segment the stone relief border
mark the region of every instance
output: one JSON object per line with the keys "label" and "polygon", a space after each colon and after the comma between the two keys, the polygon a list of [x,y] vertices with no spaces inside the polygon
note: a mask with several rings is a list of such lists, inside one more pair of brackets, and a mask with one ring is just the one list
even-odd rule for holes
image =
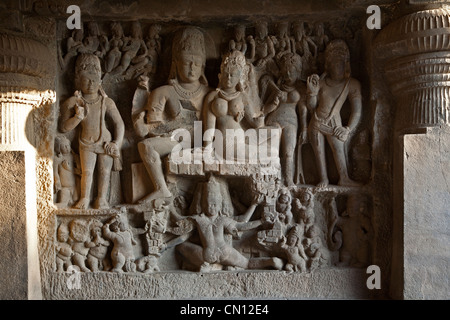
{"label": "stone relief border", "polygon": [[[102,271],[99,270],[107,270],[112,266],[106,267],[101,263],[98,263],[97,267],[94,266],[94,263],[89,262],[89,266],[87,262],[88,260],[88,254],[90,258],[89,261],[91,261],[94,253],[98,255],[95,251],[101,251],[103,250],[107,252],[106,256],[108,260],[111,250],[115,247],[110,244],[115,241],[111,238],[107,239],[104,232],[97,233],[98,238],[95,238],[95,230],[102,229],[100,230],[108,229],[110,225],[109,223],[113,224],[120,225],[120,219],[114,220],[114,216],[120,217],[120,213],[128,212],[125,219],[123,224],[128,226],[128,227],[132,232],[127,233],[133,234],[134,240],[139,248],[136,251],[136,245],[133,245],[133,240],[131,240],[131,245],[133,249],[130,250],[128,249],[124,251],[133,252],[130,256],[133,256],[134,260],[134,266],[126,258],[124,265],[120,270],[123,272],[129,272],[134,273],[135,271],[143,273],[142,274],[143,277],[145,273],[152,272],[169,272],[174,271],[179,267],[172,267],[174,266],[178,266],[180,262],[179,263],[178,257],[172,257],[180,254],[177,252],[173,252],[175,251],[173,247],[165,250],[172,250],[170,258],[162,258],[158,257],[159,252],[164,245],[166,241],[173,240],[173,237],[178,235],[181,231],[180,230],[186,231],[193,226],[185,225],[184,223],[180,225],[172,220],[168,222],[169,226],[162,226],[169,229],[171,228],[173,233],[168,237],[167,237],[170,233],[166,231],[165,234],[160,232],[159,233],[151,230],[152,224],[151,220],[156,217],[159,210],[163,222],[159,221],[154,223],[161,224],[168,223],[163,221],[167,218],[162,217],[168,213],[161,213],[164,212],[171,212],[175,211],[175,214],[183,215],[178,207],[174,209],[176,210],[173,210],[174,205],[165,201],[162,202],[157,199],[152,199],[149,203],[142,205],[136,205],[123,200],[123,199],[127,197],[122,194],[115,199],[111,203],[111,208],[106,208],[98,210],[94,209],[90,209],[77,210],[66,208],[64,204],[58,209],[55,211],[56,217],[55,215],[56,220],[50,224],[54,226],[55,230],[54,237],[55,240],[48,239],[51,240],[47,243],[50,245],[46,248],[44,247],[42,257],[44,257],[44,261],[42,265],[48,274],[53,274],[62,263],[62,269],[58,270],[63,270],[65,275],[67,272],[67,268],[71,265],[80,267],[81,270],[88,272],[92,272],[92,268],[95,274]],[[328,204],[329,199],[325,200],[323,196],[327,194],[332,195],[331,198],[335,198],[337,194],[342,194],[342,196],[338,196],[339,208],[337,215],[338,217],[343,214],[346,215],[345,210],[346,202],[352,202],[346,199],[352,194],[368,194],[370,198],[373,191],[370,186],[361,187],[357,186],[353,187],[334,187],[336,186],[323,187],[318,189],[309,184],[310,185],[299,186],[287,188],[289,191],[284,195],[292,199],[299,200],[295,199],[297,195],[303,193],[302,191],[310,190],[314,190],[314,192],[319,192],[317,197],[319,200],[314,199],[316,207],[320,208],[318,212],[316,208],[315,210],[314,208],[316,216],[321,214],[319,225],[320,223],[319,231],[320,237],[318,237],[320,243],[316,245],[312,243],[307,245],[309,249],[309,253],[303,253],[307,256],[303,263],[304,265],[303,267],[301,261],[300,264],[294,262],[295,260],[290,261],[293,263],[286,263],[289,259],[285,254],[290,255],[289,250],[293,251],[287,247],[284,249],[276,249],[287,252],[285,253],[280,253],[276,254],[272,257],[266,253],[261,256],[261,252],[252,252],[252,248],[247,248],[244,244],[241,250],[241,255],[245,257],[255,257],[263,261],[266,258],[270,258],[276,269],[284,269],[289,272],[304,271],[308,270],[309,272],[319,266],[323,263],[326,263],[322,266],[327,266],[325,270],[329,270],[328,268],[339,262],[340,256],[338,252],[330,250],[327,243],[328,242],[327,237],[330,235],[325,235],[328,233],[336,239],[338,239],[340,232],[335,232],[341,230],[335,224],[331,231],[327,229],[332,225],[331,220],[332,221],[331,217],[334,213],[334,217],[336,217],[335,210],[329,208],[333,207]],[[128,65],[128,67],[124,68],[125,72],[123,71],[116,70],[116,74],[110,78],[103,76],[103,83],[105,92],[114,92],[114,90],[110,90],[115,87],[119,88],[123,88],[127,86],[137,88],[136,92],[134,94],[134,98],[135,100],[139,98],[137,94],[141,93],[140,90],[147,92],[146,95],[150,95],[154,92],[157,91],[158,85],[163,86],[164,80],[160,79],[152,82],[152,77],[148,76],[155,72],[152,68],[143,68],[147,70],[139,74],[143,65],[139,66],[139,59],[136,59],[139,55],[136,54],[135,56],[130,56],[130,61],[134,59],[135,64],[131,61]],[[282,195],[282,190],[278,188],[286,189],[287,186],[282,187],[283,183],[282,181],[282,177],[277,177],[276,179],[278,187],[275,188],[273,193],[270,196],[273,204],[269,205],[257,205],[258,209],[256,215],[257,219],[250,221],[255,223],[258,219],[268,219],[263,223],[266,223],[266,228],[261,229],[259,226],[258,232],[254,232],[253,235],[254,239],[252,240],[256,243],[257,241],[260,247],[262,242],[264,244],[261,246],[273,246],[269,242],[278,237],[278,240],[275,240],[275,244],[278,241],[277,245],[286,246],[283,241],[288,241],[281,239],[291,234],[295,234],[299,235],[299,228],[292,228],[292,224],[287,226],[281,226],[281,229],[276,229],[278,228],[277,223],[273,224],[270,220],[271,219],[270,215],[279,212],[275,208],[277,202],[277,195],[279,190]],[[171,171],[171,164],[173,166],[173,161],[172,164],[168,158],[163,165],[168,167],[163,169],[169,173],[166,177],[170,191],[178,191],[177,187],[174,188],[172,181],[177,180],[175,179],[188,180],[192,177],[196,177],[193,180],[194,184],[188,187],[190,188],[194,188],[196,184],[202,184],[206,182],[205,177],[206,179],[209,175],[205,175],[199,178],[197,173],[193,167],[188,165],[188,166],[184,168],[184,172],[180,172],[179,165],[176,171]],[[133,117],[131,109],[135,108],[134,102],[133,100],[133,105],[130,104],[131,100],[126,103],[127,107],[119,98],[119,101],[116,100],[116,94],[112,93],[112,100],[117,102],[117,106],[121,115],[124,119],[125,129],[125,144],[131,141],[137,141],[134,130],[136,127],[135,123],[133,129]],[[355,151],[351,151],[356,155],[356,159],[359,155],[362,163],[366,162],[360,168],[356,170],[364,175],[365,175],[365,181],[368,182],[370,178],[371,170],[367,174],[367,164],[370,166],[370,128],[366,127],[364,133],[360,134],[361,144],[362,150],[368,146],[368,151],[360,152]],[[87,248],[83,241],[78,241],[78,243],[84,243],[82,244],[75,244],[74,237],[77,238],[76,231],[70,231],[70,228],[63,227],[66,225],[70,225],[71,223],[78,226],[82,230],[88,230],[93,233],[86,238],[86,239],[90,238],[90,240],[86,240],[86,242],[96,239],[93,243],[95,243],[91,249]],[[70,96],[70,91],[74,89],[73,84],[71,81],[64,80],[60,83],[64,83],[62,87],[61,93],[64,93],[59,95],[61,102],[60,106],[65,101],[64,97]],[[323,255],[330,255],[330,261],[322,262],[313,262],[313,260],[310,260],[310,255],[314,256],[314,252],[310,250],[315,250],[323,248],[324,252]],[[59,51],[60,63],[60,67],[65,65],[64,61],[67,56],[68,62],[71,58],[73,60],[67,64],[75,63],[75,56],[71,57],[72,53],[68,50],[61,47],[61,50]],[[210,271],[219,270],[223,268],[220,264],[217,265],[213,263],[201,269],[191,268],[191,270],[201,270],[205,272]],[[132,163],[135,168],[137,172],[131,173],[131,177],[136,177],[136,175],[141,178],[143,174],[146,174],[145,166],[137,164],[135,167]],[[117,62],[112,63],[113,60],[110,60],[111,64],[101,65],[102,70],[110,70],[110,74],[116,68],[121,66],[120,61],[118,65]],[[116,183],[115,187],[119,186],[124,183],[123,176],[119,178],[119,174],[115,174],[117,175],[111,179],[111,186],[114,186],[114,183]],[[59,241],[54,241],[62,234],[67,233],[68,229],[69,229],[70,245],[65,245],[68,243],[64,241],[57,242]],[[69,167],[74,166],[78,166],[76,157],[77,159],[78,155],[73,150],[68,152],[76,159],[68,160]],[[231,180],[237,180],[246,181],[245,184],[248,185],[248,178],[240,178],[234,179],[233,177],[235,174],[233,171],[223,172],[227,178],[232,177]],[[297,212],[301,211],[299,201],[295,202],[297,203],[292,202],[292,205],[296,205],[295,211],[296,211],[294,215],[296,220],[299,221],[300,214]],[[313,227],[309,233],[308,231],[308,236],[304,235],[300,235],[300,237],[304,237],[305,242],[306,242],[315,238],[314,233],[314,229]],[[71,68],[63,69],[60,74],[62,78],[67,76],[72,77],[74,72],[70,70]],[[102,54],[101,50],[97,50],[92,53],[98,56],[104,54],[105,58],[110,52],[112,57],[113,50],[105,50]],[[236,47],[238,47],[236,40],[232,40],[234,41],[229,41],[229,48],[230,52],[236,51]],[[59,138],[62,134],[58,134],[58,137],[55,141],[55,148],[57,144],[59,149],[64,144],[63,137]],[[303,74],[300,76],[303,80],[304,85],[301,89],[304,96],[306,96],[306,87],[305,82],[306,78],[305,74]],[[157,23],[143,23],[141,24],[147,28],[141,28],[150,30],[152,25],[157,26]],[[133,30],[132,24],[126,22],[123,24],[127,26],[126,30]],[[144,182],[139,182],[138,186],[142,187],[145,183],[145,180],[149,184],[150,180],[148,177],[144,179]],[[81,260],[76,258],[74,264],[73,255],[81,255],[83,262],[78,262]],[[357,262],[350,262],[350,259],[345,261],[341,261],[343,265],[348,264],[354,264]],[[133,96],[132,88],[131,91],[128,87],[127,91],[128,91],[127,95],[133,99],[132,94]],[[126,157],[122,158],[124,167],[131,164],[126,162]],[[246,61],[247,65],[252,64],[251,59],[246,56]],[[244,202],[250,203],[250,206],[255,206],[251,203],[251,199],[247,197]],[[64,261],[68,262],[67,261],[67,255],[71,256],[70,258],[71,262],[64,265]],[[105,248],[101,249],[102,245],[104,247],[103,243],[107,243],[109,240],[109,246]],[[234,199],[231,199],[233,203],[240,202],[241,199],[237,198],[238,202],[235,197]],[[216,71],[218,67],[219,58],[218,56],[215,64]],[[165,43],[166,49],[165,53],[167,53],[167,47],[171,48],[169,43]],[[160,268],[158,265],[158,259],[162,260],[162,264]],[[98,40],[103,38],[107,35],[96,36]],[[112,265],[111,261],[108,261],[105,265]],[[102,40],[99,40],[99,46],[96,48],[102,48],[100,44]],[[68,138],[73,140],[74,136],[69,135]],[[143,60],[146,61],[152,60],[147,57]],[[152,190],[147,186],[143,188],[147,190]],[[160,27],[156,27],[155,30],[161,31]],[[61,44],[65,44],[64,43],[66,39],[62,39]],[[192,193],[190,196],[190,201],[193,201]],[[323,217],[323,215],[329,215],[331,218]],[[243,208],[243,204],[241,202],[239,208]],[[304,229],[300,234],[304,233],[308,230]],[[372,207],[371,201],[369,201],[369,207]],[[202,223],[197,220],[197,228],[199,227],[198,223]],[[125,59],[125,65],[127,64],[128,59]],[[290,233],[285,230],[289,229],[288,230],[292,229]],[[81,53],[77,51],[76,56],[77,56]],[[163,32],[162,32],[163,36],[168,36]],[[80,239],[86,236],[80,235]],[[108,41],[113,40],[113,35],[110,40],[109,38]],[[311,149],[306,152],[312,153]],[[116,192],[115,195],[120,194],[120,192]],[[63,238],[68,235],[62,235],[62,239]],[[298,249],[304,245],[301,245],[297,247]],[[107,24],[99,24],[103,26],[102,27],[106,25]],[[248,30],[253,30],[251,26]],[[275,35],[271,36],[275,40]],[[91,43],[89,39],[86,43]],[[79,147],[75,145],[75,150]],[[71,190],[67,193],[71,195]],[[351,51],[355,50],[352,46]],[[254,187],[258,188],[257,183]],[[166,70],[168,64],[166,61]],[[125,182],[127,188],[128,186],[126,184],[130,182]],[[282,258],[276,257],[281,255]],[[225,30],[221,31],[225,34]],[[158,63],[158,67],[162,66]],[[126,72],[132,70],[134,72]],[[234,192],[231,187],[229,189]],[[326,212],[334,212],[333,214]],[[107,228],[103,228],[106,224]],[[87,231],[79,231],[83,233]],[[91,250],[93,254],[89,254]],[[163,42],[166,39],[162,38]],[[134,83],[134,86],[129,84]],[[97,102],[94,99],[93,103]],[[125,172],[121,172],[120,175],[121,175]],[[169,213],[170,216],[174,213]],[[104,252],[100,254],[101,255],[106,253]],[[367,264],[367,261],[362,264]],[[169,39],[173,37],[170,35]],[[139,70],[138,73],[134,71]],[[365,123],[368,121],[364,119]],[[309,179],[311,182],[311,175]],[[86,269],[82,270],[84,266]],[[325,46],[321,49],[324,50]],[[232,248],[235,246],[233,243]],[[123,255],[126,256],[127,252]],[[91,28],[95,30],[95,27]],[[282,99],[286,99],[283,96]],[[368,153],[369,155],[363,155]],[[130,172],[126,173],[130,175]],[[78,179],[75,175],[75,179]],[[112,190],[110,194],[113,194]],[[280,217],[274,217],[278,219]],[[331,219],[330,221],[326,221],[329,219]],[[273,226],[268,228],[267,226]],[[320,257],[318,261],[321,261]],[[344,260],[348,258],[342,258]],[[243,271],[237,271],[238,273]],[[244,234],[247,233],[245,230]],[[94,43],[96,42],[94,38]],[[224,52],[228,51],[226,49]],[[130,140],[130,135],[132,137]],[[236,184],[235,181],[232,182]],[[206,196],[208,193],[206,191]],[[283,199],[281,197],[279,200]],[[330,33],[327,34],[330,36]],[[321,52],[324,54],[324,51]],[[130,119],[130,115],[131,117],[131,122]],[[236,242],[236,239],[233,241]],[[276,260],[280,259],[281,261]],[[271,26],[271,30],[273,30]],[[113,66],[111,69],[111,65]],[[190,224],[192,225],[192,221]],[[326,160],[329,161],[330,159]],[[173,208],[166,208],[171,207]],[[73,251],[70,253],[68,252]],[[305,54],[302,55],[305,56]],[[104,61],[101,62],[104,63]],[[366,147],[363,146],[366,145]],[[324,197],[327,198],[327,196]],[[57,199],[57,197],[54,198]],[[306,219],[308,218],[304,217]],[[158,227],[161,228],[161,226]],[[126,232],[126,230],[123,231]]]}

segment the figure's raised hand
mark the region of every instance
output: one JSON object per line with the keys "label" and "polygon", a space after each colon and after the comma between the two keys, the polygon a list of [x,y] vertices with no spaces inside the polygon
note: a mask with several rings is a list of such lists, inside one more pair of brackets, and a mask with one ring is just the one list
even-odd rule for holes
{"label": "figure's raised hand", "polygon": [[264,200],[264,195],[260,193],[255,193],[252,198],[252,205],[256,205],[261,204]]}
{"label": "figure's raised hand", "polygon": [[245,113],[244,110],[241,110],[237,111],[237,112],[235,116],[235,121],[237,122],[241,122],[244,117]]}
{"label": "figure's raised hand", "polygon": [[149,91],[149,77],[147,76],[141,75],[138,79],[138,87],[145,90]]}
{"label": "figure's raised hand", "polygon": [[85,106],[84,101],[83,101],[81,92],[78,90],[74,92],[74,97],[76,98],[75,102],[74,111],[75,109],[75,114],[74,116],[81,120],[82,120],[85,118],[86,114]]}
{"label": "figure's raised hand", "polygon": [[279,103],[282,102],[286,102],[288,97],[288,93],[285,91],[279,91],[276,97],[278,99]]}
{"label": "figure's raised hand", "polygon": [[230,234],[234,237],[232,238],[239,239],[240,237],[239,232],[237,228],[235,227],[231,229],[230,232]]}
{"label": "figure's raised hand", "polygon": [[272,102],[272,106],[276,108],[277,107],[279,106],[280,102],[280,96],[278,95],[276,95],[273,100]]}
{"label": "figure's raised hand", "polygon": [[314,96],[318,95],[320,88],[320,79],[319,75],[315,74],[313,74],[307,78],[307,91],[309,95]]}
{"label": "figure's raised hand", "polygon": [[83,120],[85,118],[86,114],[85,108],[80,104],[77,103],[75,106],[75,117],[79,118],[77,119]]}

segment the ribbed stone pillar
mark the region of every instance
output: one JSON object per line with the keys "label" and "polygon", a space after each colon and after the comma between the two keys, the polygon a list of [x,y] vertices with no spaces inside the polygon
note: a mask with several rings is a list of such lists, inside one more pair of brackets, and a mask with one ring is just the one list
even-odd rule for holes
{"label": "ribbed stone pillar", "polygon": [[450,124],[450,12],[447,6],[437,9],[420,11],[406,16],[385,27],[377,38],[378,50],[377,55],[384,64],[385,74],[392,92],[398,100],[398,104],[396,112],[398,128],[409,130],[416,128],[430,127]]}
{"label": "ribbed stone pillar", "polygon": [[37,41],[10,34],[0,34],[0,187],[2,191],[0,197],[0,278],[0,299],[41,299],[39,264],[37,238],[36,177],[35,163],[36,159],[36,152],[29,140],[34,136],[31,114],[33,110],[53,101],[55,94],[50,90],[48,78],[51,73],[51,56],[47,47]]}
{"label": "ribbed stone pillar", "polygon": [[[375,43],[375,57],[384,70],[384,75],[391,91],[397,102],[395,110],[394,180],[393,245],[392,276],[391,288],[393,297],[409,299],[446,299],[450,290],[448,279],[448,270],[450,263],[450,239],[448,231],[450,226],[450,52],[450,11],[448,6],[441,3],[440,7],[411,13],[391,23],[380,32]],[[421,1],[422,5],[428,1]]]}

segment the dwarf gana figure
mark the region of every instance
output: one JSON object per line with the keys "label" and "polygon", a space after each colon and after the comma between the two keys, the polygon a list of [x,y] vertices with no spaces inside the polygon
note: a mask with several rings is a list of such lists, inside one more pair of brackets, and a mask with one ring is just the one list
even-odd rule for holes
{"label": "dwarf gana figure", "polygon": [[306,229],[313,225],[315,221],[314,204],[314,196],[311,191],[305,189],[299,196],[299,197],[294,200],[294,209],[298,223],[304,225]]}
{"label": "dwarf gana figure", "polygon": [[72,245],[73,255],[72,260],[74,265],[79,267],[80,271],[85,272],[90,272],[90,269],[86,265],[86,261],[89,249],[86,245],[89,237],[89,230],[86,220],[76,219],[69,222],[69,229],[70,237],[67,242]]}
{"label": "dwarf gana figure", "polygon": [[323,245],[320,236],[320,232],[317,226],[313,225],[307,229],[305,236],[304,244],[304,248],[306,253],[310,259],[308,265],[311,271],[319,267],[327,265],[329,261],[330,257],[328,252]]}
{"label": "dwarf gana figure", "polygon": [[97,220],[91,222],[90,228],[91,240],[86,242],[85,246],[89,248],[86,262],[91,271],[95,272],[97,271],[104,270],[104,271],[108,270],[109,264],[107,258],[108,249],[110,242],[102,237],[102,228],[103,224]]}
{"label": "dwarf gana figure", "polygon": [[[101,66],[99,58],[92,54],[82,54],[77,59],[75,71],[75,81],[77,89],[74,95],[66,101],[62,107],[62,114],[60,128],[62,132],[68,132],[80,126],[79,143],[79,148],[81,168],[81,192],[79,201],[75,205],[76,209],[88,209],[90,202],[90,194],[93,182],[94,171],[97,163],[98,177],[97,183],[98,187],[97,198],[94,205],[96,209],[109,208],[108,194],[112,169],[120,170],[120,150],[124,135],[125,127],[119,112],[113,100],[107,97],[101,86]],[[114,126],[114,133],[109,132],[106,123],[108,117]]]}
{"label": "dwarf gana figure", "polygon": [[62,272],[66,271],[72,264],[71,260],[73,253],[72,246],[68,243],[69,237],[69,230],[67,224],[62,224],[58,227],[57,234],[57,241],[55,245],[56,255],[56,272]]}
{"label": "dwarf gana figure", "polygon": [[129,272],[136,272],[135,258],[133,248],[137,243],[126,220],[123,214],[112,217],[102,228],[104,237],[112,241],[113,245],[111,256],[113,267],[112,271],[120,273],[124,271]]}
{"label": "dwarf gana figure", "polygon": [[287,257],[288,261],[284,267],[286,271],[292,272],[297,271],[304,272],[307,270],[306,267],[307,266],[306,262],[308,258],[305,253],[302,243],[303,237],[303,226],[297,225],[289,230],[287,240],[285,236],[282,237],[281,248]]}

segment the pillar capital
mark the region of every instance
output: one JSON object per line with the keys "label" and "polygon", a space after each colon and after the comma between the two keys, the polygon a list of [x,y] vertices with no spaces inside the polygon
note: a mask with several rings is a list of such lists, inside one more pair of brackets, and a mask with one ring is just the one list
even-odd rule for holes
{"label": "pillar capital", "polygon": [[404,130],[413,130],[419,128],[450,125],[450,6],[443,5],[439,8],[429,9],[411,13],[396,20],[384,28],[377,37],[375,43],[375,55],[384,69],[384,74],[388,81],[389,88],[398,101],[396,116],[397,129]]}
{"label": "pillar capital", "polygon": [[54,68],[50,59],[51,55],[49,49],[43,44],[35,40],[11,33],[0,33],[0,110],[1,114],[0,133],[0,146],[17,150],[24,150],[26,139],[26,124],[29,113],[34,108],[54,102],[56,97],[55,92],[49,89],[53,87],[51,76]]}

